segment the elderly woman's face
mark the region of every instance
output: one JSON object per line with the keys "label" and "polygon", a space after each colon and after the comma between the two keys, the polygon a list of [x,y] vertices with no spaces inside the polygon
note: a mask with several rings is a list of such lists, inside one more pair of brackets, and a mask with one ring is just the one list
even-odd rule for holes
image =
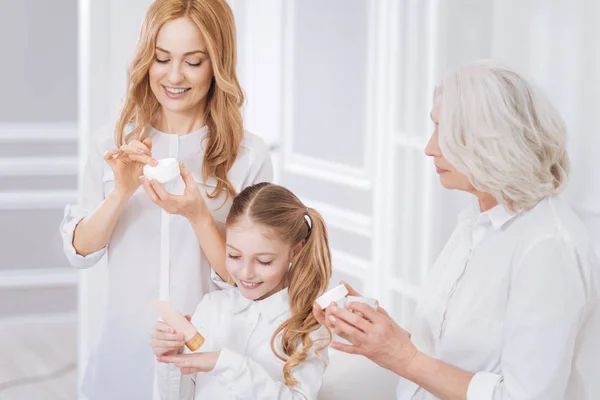
{"label": "elderly woman's face", "polygon": [[466,176],[455,169],[444,157],[439,146],[438,139],[438,126],[441,113],[441,101],[440,96],[436,96],[433,107],[430,114],[431,119],[434,123],[435,129],[425,149],[425,154],[428,156],[433,157],[436,171],[440,177],[440,182],[446,189],[455,189],[473,193],[475,189],[468,180]]}

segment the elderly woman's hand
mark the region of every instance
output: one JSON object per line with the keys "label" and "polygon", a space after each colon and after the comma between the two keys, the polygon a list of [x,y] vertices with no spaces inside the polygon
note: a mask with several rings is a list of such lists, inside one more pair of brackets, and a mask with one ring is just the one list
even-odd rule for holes
{"label": "elderly woman's hand", "polygon": [[411,342],[409,333],[403,329],[381,308],[376,311],[367,304],[352,302],[346,305],[346,309],[338,307],[333,302],[326,310],[327,325],[339,336],[349,341],[351,345],[334,342],[330,346],[334,348],[347,353],[363,355],[384,368],[395,371],[401,375],[407,368],[418,353],[417,349]]}
{"label": "elderly woman's hand", "polygon": [[[331,327],[327,324],[327,320],[325,311],[315,302],[313,306],[313,314],[318,322],[323,326]],[[340,281],[340,284],[344,285],[348,291],[348,295],[352,296],[363,297],[345,281]]]}

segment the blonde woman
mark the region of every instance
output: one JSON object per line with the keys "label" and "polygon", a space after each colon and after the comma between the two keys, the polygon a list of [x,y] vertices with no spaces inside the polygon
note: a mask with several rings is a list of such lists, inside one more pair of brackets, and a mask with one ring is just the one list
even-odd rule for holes
{"label": "blonde woman", "polygon": [[[99,136],[90,154],[83,181],[83,202],[76,206],[67,206],[61,228],[66,256],[74,266],[80,268],[92,267],[106,254],[110,277],[107,315],[99,342],[90,359],[83,383],[82,393],[90,400],[149,399],[152,395],[155,358],[147,345],[149,332],[157,319],[148,304],[159,298],[167,299],[180,310],[190,314],[205,294],[225,285],[229,278],[225,265],[225,240],[222,230],[233,196],[247,186],[272,179],[272,165],[265,143],[258,137],[244,131],[240,109],[244,99],[236,74],[236,45],[233,15],[225,0],[157,0],[148,9],[130,70],[128,91],[115,130]],[[156,181],[140,179],[144,165],[156,165],[156,159],[173,157],[181,162],[183,195],[168,194]]]}
{"label": "blonde woman", "polygon": [[315,210],[308,208],[287,189],[273,184],[261,183],[245,189],[235,198],[227,220],[227,270],[237,286],[237,290],[225,290],[207,294],[198,306],[191,320],[206,339],[205,343],[197,352],[183,354],[183,336],[165,323],[158,321],[152,333],[151,345],[160,363],[157,384],[161,398],[188,400],[198,399],[317,399],[327,361],[327,346],[330,340],[329,332],[321,327],[312,313],[312,305],[327,288],[332,272],[326,227],[321,215]]}
{"label": "blonde woman", "polygon": [[583,225],[573,211],[557,195],[566,184],[569,173],[569,161],[566,150],[566,127],[558,112],[539,89],[516,72],[496,62],[482,61],[459,68],[448,75],[437,89],[431,116],[436,128],[424,152],[432,158],[441,183],[445,188],[465,191],[474,195],[479,204],[460,215],[458,226],[434,265],[423,287],[412,324],[404,331],[382,310],[374,311],[359,304],[351,304],[348,311],[329,306],[325,314],[315,307],[316,316],[350,341],[352,345],[334,344],[335,348],[354,354],[361,354],[401,376],[397,391],[397,399],[498,400],[594,400],[600,397],[600,266]]}

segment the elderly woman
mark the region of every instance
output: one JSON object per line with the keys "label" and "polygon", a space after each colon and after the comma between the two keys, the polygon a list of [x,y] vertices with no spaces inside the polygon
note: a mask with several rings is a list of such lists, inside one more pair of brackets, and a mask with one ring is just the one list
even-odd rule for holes
{"label": "elderly woman", "polygon": [[444,399],[497,400],[504,399],[585,400],[600,399],[600,267],[582,223],[569,207],[556,196],[566,184],[569,172],[569,160],[565,149],[566,127],[558,112],[543,93],[519,74],[495,62],[483,61],[459,68],[447,76],[436,91],[431,117],[436,128],[424,152],[432,158],[443,187],[469,192],[478,198],[478,206],[460,214],[458,225],[433,267],[422,289],[414,320],[407,331],[396,324],[383,309],[375,311],[362,304],[352,303],[345,310],[330,304],[324,313],[316,306],[314,313],[319,322],[327,325],[352,344],[333,343],[332,347],[345,352],[363,355],[401,377],[397,392],[397,399]]}

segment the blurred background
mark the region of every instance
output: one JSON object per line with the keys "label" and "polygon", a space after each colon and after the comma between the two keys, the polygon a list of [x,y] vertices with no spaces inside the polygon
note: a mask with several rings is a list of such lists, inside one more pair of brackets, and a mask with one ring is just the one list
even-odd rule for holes
{"label": "blurred background", "polygon": [[[471,201],[467,196],[443,190],[423,149],[432,129],[428,116],[433,89],[445,70],[482,57],[500,58],[534,78],[549,94],[569,124],[573,176],[565,196],[585,221],[600,253],[600,168],[598,164],[600,99],[600,1],[581,0],[230,0],[237,23],[240,80],[248,98],[244,113],[247,129],[263,137],[272,148],[277,182],[287,186],[324,215],[329,227],[335,270],[334,283],[343,278],[365,294],[376,298],[403,324],[410,318],[420,283],[453,228],[459,211]],[[4,92],[0,99],[0,287],[0,399],[77,399],[77,381],[102,324],[107,267],[101,264],[82,273],[68,267],[57,230],[65,204],[77,202],[78,176],[92,133],[103,124],[114,123],[125,88],[126,71],[149,0],[0,0],[0,43]]]}

